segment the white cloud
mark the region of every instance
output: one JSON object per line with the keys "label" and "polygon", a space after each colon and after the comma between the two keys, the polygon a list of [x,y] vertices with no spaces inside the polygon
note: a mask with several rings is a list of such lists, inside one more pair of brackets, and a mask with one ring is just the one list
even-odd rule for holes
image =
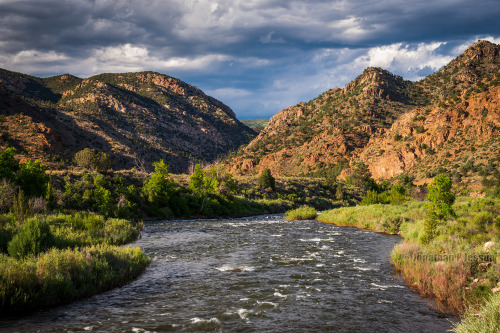
{"label": "white cloud", "polygon": [[490,36],[477,36],[475,37],[470,39],[465,42],[454,48],[453,52],[457,54],[459,54],[463,53],[466,49],[479,40],[486,40],[496,44],[500,44],[500,37],[494,38],[496,37]]}
{"label": "white cloud", "polygon": [[0,67],[25,73],[30,73],[38,71],[41,68],[57,67],[62,62],[70,61],[70,57],[63,54],[52,51],[46,52],[34,50],[24,50],[12,55],[0,53]]}
{"label": "white cloud", "polygon": [[447,43],[441,42],[434,42],[432,43],[420,43],[415,46],[411,46],[403,43],[397,43],[368,49],[366,54],[354,60],[355,66],[359,68],[370,67],[381,67],[388,70],[402,75],[405,79],[416,80],[421,78],[418,73],[420,69],[429,68],[433,70],[438,70],[452,60],[456,54],[452,55],[447,55],[439,54],[436,50]]}
{"label": "white cloud", "polygon": [[271,32],[264,36],[260,36],[259,41],[264,44],[285,44],[285,40],[281,37],[273,38],[274,31]]}

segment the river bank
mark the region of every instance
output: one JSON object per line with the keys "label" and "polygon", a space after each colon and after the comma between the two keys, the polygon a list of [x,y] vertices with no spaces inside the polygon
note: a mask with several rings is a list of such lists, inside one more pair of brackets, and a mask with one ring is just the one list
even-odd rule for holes
{"label": "river bank", "polygon": [[77,213],[75,214],[51,214],[39,215],[20,221],[11,214],[0,215],[0,260],[0,316],[26,313],[51,306],[70,303],[111,289],[129,283],[143,272],[150,260],[140,248],[118,247],[136,240],[140,234],[141,225],[122,219],[107,219],[94,213]]}
{"label": "river bank", "polygon": [[142,236],[131,245],[138,246],[153,260],[145,272],[129,284],[69,305],[47,309],[17,321],[0,321],[0,332],[39,331],[46,332],[77,331],[113,332],[132,331],[168,332],[218,331],[227,332],[374,332],[445,332],[451,327],[450,318],[429,307],[427,302],[406,287],[403,279],[393,274],[393,269],[388,260],[391,250],[398,241],[398,237],[349,228],[342,228],[313,221],[285,221],[281,215],[219,220],[175,220],[146,223]]}
{"label": "river bank", "polygon": [[477,315],[481,306],[498,302],[500,275],[500,248],[499,244],[500,224],[498,218],[500,210],[500,199],[475,199],[462,197],[457,200],[453,207],[456,213],[456,217],[437,227],[437,237],[429,242],[423,242],[424,222],[426,215],[426,203],[413,201],[398,205],[372,205],[341,208],[324,212],[317,217],[319,221],[341,225],[369,229],[379,232],[400,233],[403,238],[403,242],[395,246],[391,254],[391,262],[401,274],[409,286],[417,291],[423,296],[433,298],[441,311],[461,316],[465,322],[470,316]]}

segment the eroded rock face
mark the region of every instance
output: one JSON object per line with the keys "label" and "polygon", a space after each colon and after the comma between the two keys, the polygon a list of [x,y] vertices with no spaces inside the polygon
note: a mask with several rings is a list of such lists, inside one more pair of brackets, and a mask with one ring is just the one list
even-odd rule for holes
{"label": "eroded rock face", "polygon": [[[86,79],[80,79],[67,74],[56,77],[41,79],[17,73],[0,70],[0,87],[13,101],[18,96],[31,99],[33,105],[26,107],[29,122],[37,123],[44,127],[36,134],[32,131],[16,132],[15,126],[5,127],[6,132],[12,133],[20,146],[33,147],[30,137],[38,136],[37,142],[46,146],[43,150],[30,148],[36,158],[44,159],[49,155],[58,155],[69,159],[79,150],[88,147],[107,152],[112,155],[118,168],[132,168],[136,155],[143,159],[147,166],[160,159],[165,159],[173,172],[184,172],[191,162],[211,161],[250,141],[257,134],[238,121],[230,108],[221,102],[204,94],[201,90],[169,76],[151,72],[97,75]],[[16,108],[9,108],[9,113],[16,114]],[[40,135],[46,138],[47,144],[43,143]],[[1,112],[7,114],[7,106]]]}
{"label": "eroded rock face", "polygon": [[[446,159],[450,161],[461,159],[472,151],[478,151],[495,147],[494,142],[490,148],[484,145],[500,136],[500,87],[494,86],[487,91],[473,95],[467,100],[453,107],[446,109],[435,107],[425,117],[424,121],[414,121],[423,110],[417,109],[402,117],[392,126],[385,136],[373,137],[358,159],[368,164],[375,179],[389,179],[412,169],[418,164],[423,168],[434,169],[438,162]],[[466,151],[455,153],[455,151],[467,147]],[[420,134],[414,129],[420,126],[422,129]],[[395,140],[396,135],[401,137],[400,141]],[[384,150],[382,154],[376,153]]]}
{"label": "eroded rock face", "polygon": [[[345,159],[352,163],[361,161],[367,163],[375,179],[391,179],[409,171],[421,178],[444,163],[455,164],[471,158],[483,158],[487,164],[489,158],[495,158],[500,150],[499,137],[499,116],[500,46],[482,40],[472,46],[440,71],[418,82],[408,82],[379,68],[369,68],[342,89],[332,89],[307,103],[300,103],[285,109],[275,115],[264,130],[229,165],[234,173],[251,174],[268,167],[275,175],[288,175],[305,174],[334,165]],[[349,175],[348,169],[342,173],[341,177]],[[251,163],[242,163],[251,159]]]}

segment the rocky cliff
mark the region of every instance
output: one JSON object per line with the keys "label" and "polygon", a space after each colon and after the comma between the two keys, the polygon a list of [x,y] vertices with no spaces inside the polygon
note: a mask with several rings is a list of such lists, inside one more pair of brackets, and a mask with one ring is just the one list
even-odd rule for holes
{"label": "rocky cliff", "polygon": [[[495,168],[499,155],[500,105],[499,100],[500,82],[500,46],[482,40],[469,48],[440,71],[417,82],[406,81],[380,68],[369,68],[342,89],[333,89],[306,103],[301,103],[283,110],[271,118],[269,125],[244,149],[229,163],[234,173],[257,173],[264,168],[270,168],[273,174],[282,175],[306,174],[332,167],[346,159],[351,163],[362,161],[367,163],[375,179],[389,179],[407,172],[419,178],[429,177],[440,171],[451,171],[469,163]],[[350,174],[348,168],[342,176]]]}
{"label": "rocky cliff", "polygon": [[103,74],[83,79],[68,74],[47,78],[38,78],[18,73],[0,70],[0,107],[2,134],[0,145],[14,145],[22,152],[45,161],[64,159],[71,159],[75,152],[87,147],[110,153],[117,168],[130,168],[139,161],[146,166],[159,159],[164,158],[175,172],[185,171],[191,161],[211,161],[248,142],[255,136],[255,132],[237,120],[232,110],[221,102],[204,94],[201,90],[172,77],[152,72],[113,74]]}

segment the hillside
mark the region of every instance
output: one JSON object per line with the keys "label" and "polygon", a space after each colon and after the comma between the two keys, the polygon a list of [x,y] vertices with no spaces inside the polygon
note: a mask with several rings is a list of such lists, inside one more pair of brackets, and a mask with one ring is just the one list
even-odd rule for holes
{"label": "hillside", "polygon": [[241,122],[255,131],[258,132],[262,131],[268,124],[269,123],[269,119],[261,118],[257,118],[259,119],[253,119],[241,120]]}
{"label": "hillside", "polygon": [[376,179],[388,179],[407,172],[422,179],[443,170],[451,171],[451,167],[458,168],[470,162],[494,168],[499,158],[500,104],[500,46],[484,41],[476,43],[438,72],[417,82],[407,81],[380,68],[369,68],[342,89],[337,88],[327,91],[311,101],[286,108],[271,118],[268,126],[229,163],[233,172],[244,174],[258,173],[265,167],[270,168],[273,174],[283,175],[307,174],[323,169],[332,167],[347,160],[350,164],[360,161],[366,162]]}
{"label": "hillside", "polygon": [[314,171],[318,169],[335,165],[353,153],[357,149],[365,146],[373,134],[389,128],[398,117],[420,103],[414,84],[379,68],[369,68],[343,89],[331,89],[307,103],[301,103],[283,110],[271,118],[268,125],[234,160],[231,165],[233,171],[244,173],[256,173],[264,167],[270,168],[274,174],[292,175]]}
{"label": "hillside", "polygon": [[255,136],[255,132],[237,120],[232,110],[221,102],[204,94],[201,90],[169,76],[151,72],[114,74],[102,74],[83,79],[67,74],[46,78],[39,78],[0,69],[0,108],[2,135],[0,139],[0,146],[10,145],[17,147],[19,151],[47,162],[57,162],[61,159],[71,159],[75,152],[87,147],[110,153],[117,168],[129,168],[138,163],[149,167],[152,162],[164,158],[174,172],[183,172],[192,161],[211,161],[248,142]]}

